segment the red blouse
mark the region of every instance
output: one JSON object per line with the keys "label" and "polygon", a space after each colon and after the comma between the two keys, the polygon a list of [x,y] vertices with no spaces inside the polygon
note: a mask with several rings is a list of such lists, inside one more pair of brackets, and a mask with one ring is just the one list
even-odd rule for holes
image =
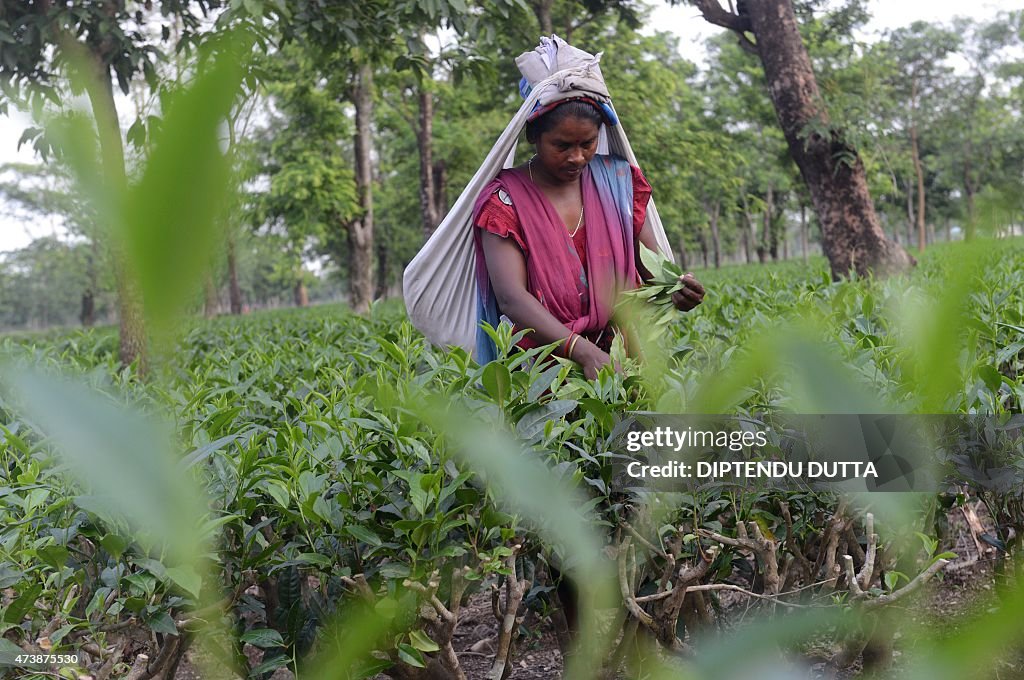
{"label": "red blouse", "polygon": [[[530,256],[529,251],[522,234],[522,227],[517,214],[510,201],[506,203],[500,195],[501,192],[494,192],[481,209],[476,226],[504,238],[512,237],[526,257]],[[646,217],[647,207],[652,191],[651,187],[638,167],[631,166],[633,186],[633,216],[634,238],[638,237],[643,227]],[[581,262],[586,268],[586,225],[584,224],[573,237],[573,242]]]}
{"label": "red blouse", "polygon": [[[522,233],[522,226],[510,199],[504,191],[500,190],[493,193],[481,209],[476,226],[504,238],[512,238],[518,245],[525,257],[529,258],[529,251]],[[647,207],[652,191],[651,187],[638,167],[631,166],[633,189],[633,218],[634,238],[638,238],[646,219]],[[585,271],[587,266],[586,249],[586,223],[571,238]],[[607,351],[613,333],[601,333],[599,345]],[[519,346],[525,349],[538,346],[528,335],[519,342]],[[596,342],[599,338],[590,338]]]}

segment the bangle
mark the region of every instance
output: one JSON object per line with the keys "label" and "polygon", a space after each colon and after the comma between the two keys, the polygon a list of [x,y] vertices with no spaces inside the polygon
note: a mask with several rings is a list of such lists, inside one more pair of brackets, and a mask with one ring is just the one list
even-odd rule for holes
{"label": "bangle", "polygon": [[565,338],[563,346],[563,351],[566,357],[568,358],[570,351],[570,342],[575,334],[572,330],[569,335]]}
{"label": "bangle", "polygon": [[572,358],[572,353],[575,345],[578,340],[581,337],[577,334],[570,345],[568,349],[567,358]]}

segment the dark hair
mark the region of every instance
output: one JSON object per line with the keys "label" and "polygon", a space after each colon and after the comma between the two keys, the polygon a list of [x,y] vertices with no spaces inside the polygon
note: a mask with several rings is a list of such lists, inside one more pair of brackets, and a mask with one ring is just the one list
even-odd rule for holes
{"label": "dark hair", "polygon": [[595,105],[587,101],[579,99],[570,99],[526,124],[526,138],[531,143],[536,143],[541,135],[549,131],[566,119],[573,118],[591,122],[599,127],[604,121],[604,117]]}

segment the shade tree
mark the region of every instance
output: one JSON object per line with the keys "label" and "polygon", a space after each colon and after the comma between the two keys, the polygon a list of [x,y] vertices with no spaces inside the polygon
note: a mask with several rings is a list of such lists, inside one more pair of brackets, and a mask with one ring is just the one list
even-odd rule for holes
{"label": "shade tree", "polygon": [[[116,0],[61,2],[43,0],[34,3],[4,2],[0,14],[0,33],[9,39],[0,40],[0,114],[13,106],[31,111],[39,118],[47,107],[64,108],[75,94],[83,94],[88,101],[98,141],[99,172],[92,178],[95,192],[110,196],[123,195],[129,182],[126,165],[125,142],[115,93],[129,94],[133,82],[143,80],[155,90],[159,80],[157,65],[166,47],[189,51],[210,35],[211,13],[221,11],[225,5],[217,0],[163,0],[140,2],[120,2]],[[137,361],[140,373],[145,372],[147,340],[137,277],[127,269],[118,242],[109,243],[117,286],[120,349],[119,358],[126,365]],[[43,156],[61,152],[59,137],[47,133],[42,126],[28,129],[21,141],[30,142]],[[113,225],[100,224],[105,231]]]}
{"label": "shade tree", "polygon": [[823,250],[829,259],[833,277],[840,278],[855,270],[859,274],[901,271],[914,262],[899,245],[888,240],[881,228],[869,193],[863,164],[854,145],[841,128],[833,124],[822,98],[807,50],[802,39],[793,5],[790,0],[766,0],[754,3],[741,3],[735,12],[725,8],[716,0],[691,0],[708,22],[730,29],[746,49],[760,59],[765,74],[766,88],[792,156],[811,195],[822,233]]}

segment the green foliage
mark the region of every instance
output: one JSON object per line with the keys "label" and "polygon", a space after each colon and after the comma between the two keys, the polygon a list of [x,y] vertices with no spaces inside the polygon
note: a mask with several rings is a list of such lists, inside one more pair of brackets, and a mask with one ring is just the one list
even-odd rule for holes
{"label": "green foliage", "polygon": [[[109,216],[118,231],[117,238],[133,265],[148,318],[157,324],[155,331],[166,332],[168,324],[173,323],[209,265],[208,254],[219,246],[217,228],[222,222],[230,191],[230,159],[218,148],[219,129],[234,101],[237,88],[242,76],[242,64],[221,58],[201,71],[189,87],[168,102],[163,124],[140,178],[119,202],[124,213]],[[236,35],[234,39],[246,43],[244,36]]]}
{"label": "green foliage", "polygon": [[324,78],[308,53],[293,44],[281,52],[265,57],[267,77],[264,82],[267,100],[272,106],[272,114],[254,147],[258,167],[253,171],[254,179],[267,181],[267,190],[250,194],[250,220],[255,227],[268,226],[284,235],[295,269],[303,255],[314,251],[330,254],[338,266],[345,267],[345,226],[360,213],[351,162],[347,156],[347,143],[352,127],[336,77]]}
{"label": "green foliage", "polygon": [[[285,667],[318,677],[369,677],[393,665],[407,673],[440,662],[447,643],[436,627],[470,593],[524,579],[529,607],[551,610],[543,574],[553,566],[580,589],[584,647],[569,663],[568,677],[592,678],[624,618],[616,596],[647,597],[673,580],[682,563],[708,566],[706,583],[764,579],[766,566],[726,541],[753,533],[773,542],[773,555],[795,557],[816,548],[833,519],[849,518],[854,542],[868,541],[868,525],[834,495],[710,484],[675,497],[613,488],[613,462],[626,411],[733,412],[763,423],[779,412],[945,411],[1018,417],[1024,407],[1024,250],[1010,239],[972,248],[957,244],[932,251],[916,271],[901,277],[833,283],[823,263],[707,272],[708,301],[692,315],[661,314],[659,337],[645,343],[646,361],[616,354],[623,371],[605,370],[592,382],[547,346],[518,353],[510,328],[490,329],[501,358],[480,367],[462,350],[430,349],[397,308],[378,304],[365,319],[333,307],[182,324],[173,358],[150,384],[118,365],[109,331],[6,338],[0,347],[10,357],[0,401],[0,664],[45,633],[55,652],[72,651],[126,627],[159,645],[205,632],[224,664],[252,677]],[[369,2],[342,6],[235,1],[223,17],[282,17],[286,37],[305,39],[314,51],[286,47],[267,60],[268,90],[284,121],[261,149],[267,187],[258,199],[257,220],[287,227],[239,244],[258,259],[267,296],[285,289],[310,241],[340,253],[327,237],[357,213],[344,139],[350,132],[345,77],[320,79],[326,64],[388,63],[405,41],[408,73],[383,83],[380,167],[389,183],[381,214],[398,260],[413,240],[416,164],[412,96],[427,86],[452,116],[436,128],[454,187],[462,184],[479,162],[478,138],[500,127],[511,99],[456,79],[429,84],[421,31],[441,21],[467,33],[480,17],[457,2]],[[760,85],[758,69],[724,42],[718,46],[719,76],[708,81],[708,100],[666,36],[642,37],[598,15],[615,3],[561,3],[558,20],[594,11],[580,41],[601,38],[616,103],[677,240],[704,242],[712,208],[735,227],[724,242],[752,239],[752,214],[765,212],[762,248],[769,248],[794,183]],[[231,163],[218,152],[217,126],[229,112],[243,72],[222,62],[168,101],[163,125],[147,130],[148,161],[123,195],[103,185],[85,135],[72,136],[66,148],[101,215],[121,229],[129,264],[136,269],[150,315],[168,328],[184,308],[216,240]],[[849,634],[831,614],[777,619],[707,648],[682,670],[646,660],[636,676],[751,674],[750,663],[774,668],[773,650],[834,625],[835,635]],[[1009,554],[1024,531],[1018,454],[987,460],[975,452],[949,461],[952,480],[978,490],[998,527],[990,542]],[[940,540],[923,527],[924,563],[898,539],[919,512],[909,504],[872,498],[886,550],[884,573],[866,586],[870,597],[898,593],[919,567],[945,557]],[[971,630],[963,657],[927,656],[911,672],[940,657],[948,677],[983,671],[1020,630],[1003,612]],[[859,20],[859,2],[809,28],[820,60],[843,72],[856,53],[839,29]],[[863,601],[828,589],[814,571],[787,598],[856,615]],[[1018,208],[1010,182],[979,195],[980,213],[1007,222]],[[647,258],[660,282],[636,296],[668,293],[677,270]],[[666,645],[692,632],[673,619]],[[257,665],[242,653],[246,644],[265,651]],[[978,441],[1002,441],[1013,420]],[[62,262],[47,249],[31,262]],[[642,599],[641,611],[656,611],[658,599]]]}
{"label": "green foliage", "polygon": [[[523,564],[550,561],[595,589],[583,601],[600,607],[608,566],[591,558],[610,537],[601,528],[630,524],[668,540],[677,526],[727,531],[738,521],[754,518],[775,536],[787,531],[777,512],[778,493],[751,489],[741,496],[714,485],[645,519],[642,500],[612,492],[610,460],[617,419],[625,410],[710,410],[764,415],[782,409],[864,412],[858,392],[902,410],[942,408],[966,413],[1020,413],[1024,398],[1020,344],[1024,319],[1019,244],[1011,242],[970,264],[961,246],[937,250],[911,278],[832,283],[823,262],[814,269],[722,270],[706,280],[710,293],[702,309],[667,325],[671,358],[658,375],[606,374],[590,383],[563,360],[543,360],[552,347],[514,353],[480,367],[459,350],[445,354],[429,348],[397,309],[377,307],[367,320],[332,307],[198,323],[187,331],[166,380],[146,385],[116,370],[110,337],[91,332],[56,338],[8,338],[5,348],[40,365],[58,367],[91,383],[92,397],[31,378],[1,403],[0,456],[7,491],[0,499],[5,529],[0,577],[19,596],[5,613],[10,639],[32,636],[55,614],[71,628],[56,648],[95,636],[98,629],[134,614],[155,631],[167,631],[203,598],[229,592],[230,647],[246,642],[268,649],[264,669],[311,657],[313,640],[338,640],[325,648],[367,659],[366,650],[379,649],[391,663],[418,666],[434,656],[431,632],[407,618],[379,616],[404,600],[386,595],[439,581],[442,601],[456,569],[473,589],[506,576],[513,544]],[[169,459],[139,455],[129,431],[155,442],[168,439],[127,421],[108,425],[100,411],[118,393],[147,411],[169,415],[181,455],[172,472],[142,472],[130,495],[117,488],[135,464]],[[958,284],[972,300],[915,341],[905,325],[904,298],[923,306],[933,286],[941,305],[958,267],[967,273]],[[952,345],[955,381],[924,383],[913,362],[929,343]],[[819,512],[830,512],[836,499],[787,494],[797,534],[812,541]],[[73,476],[53,458],[57,450],[86,452],[92,425],[122,437],[85,455],[92,468]],[[184,472],[207,496],[202,518],[175,510],[172,479]],[[195,569],[176,561],[170,548],[181,535],[217,537]],[[815,340],[779,334],[777,320],[818,316]],[[339,615],[365,620],[359,641],[328,623]],[[373,613],[338,605],[363,601],[358,575],[377,599]],[[248,583],[261,583],[272,599],[243,594]],[[939,543],[926,533],[928,558],[942,557]],[[515,338],[497,329],[497,344],[507,352]],[[1000,512],[998,520],[1018,527],[1024,518]],[[494,431],[514,428],[519,445]],[[702,542],[692,537],[684,544],[688,556]],[[125,467],[116,473],[98,463],[105,460]],[[65,393],[83,401],[60,407]],[[243,611],[255,613],[252,623],[241,625]],[[550,513],[555,498],[568,506]]]}
{"label": "green foliage", "polygon": [[[70,87],[62,71],[78,47],[89,54],[103,67],[99,70],[109,86],[111,77],[123,94],[128,94],[131,83],[140,75],[155,90],[158,80],[156,63],[163,55],[143,29],[148,20],[160,25],[162,42],[170,39],[172,25],[178,37],[178,49],[200,41],[202,17],[221,4],[218,0],[163,0],[157,3],[103,3],[81,2],[34,5],[13,4],[5,7],[0,17],[0,88],[5,96],[0,101],[0,114],[6,114],[10,104],[32,112],[36,119],[42,118],[46,106],[58,107],[82,90]],[[22,141],[30,141],[44,158],[54,149],[54,141],[39,127],[25,131]]]}
{"label": "green foliage", "polygon": [[[29,328],[44,328],[56,326],[76,326],[79,322],[82,294],[91,289],[90,274],[97,269],[96,254],[89,244],[77,243],[68,244],[50,236],[35,240],[23,249],[6,253],[0,261],[0,287],[5,292],[0,301],[0,327],[8,329]],[[98,290],[92,288],[97,296],[97,312],[102,318],[110,311],[112,284],[109,276],[103,276]]]}

